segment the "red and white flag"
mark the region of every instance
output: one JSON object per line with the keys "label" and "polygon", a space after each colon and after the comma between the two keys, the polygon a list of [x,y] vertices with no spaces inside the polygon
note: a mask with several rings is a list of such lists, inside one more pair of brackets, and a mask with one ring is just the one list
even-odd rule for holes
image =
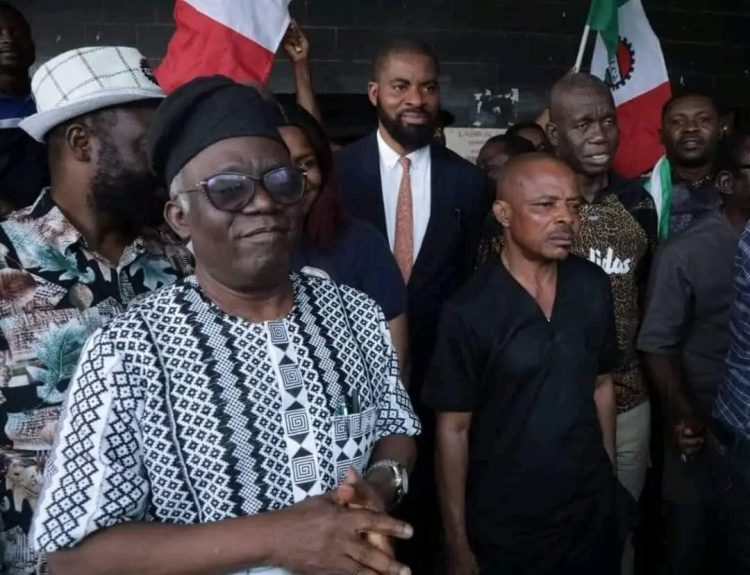
{"label": "red and white flag", "polygon": [[662,107],[672,95],[667,70],[659,41],[650,24],[640,0],[600,0],[595,2],[597,10],[608,8],[618,11],[616,17],[606,20],[618,30],[612,34],[618,41],[615,53],[608,51],[605,40],[609,37],[604,29],[598,34],[591,69],[592,73],[606,81],[614,94],[620,131],[620,144],[614,165],[614,170],[626,177],[635,177],[651,170],[664,153],[659,138]]}
{"label": "red and white flag", "polygon": [[162,89],[168,93],[196,77],[219,74],[227,76],[239,82],[250,81],[265,83],[270,74],[275,54],[290,23],[289,8],[290,0],[176,0],[174,11],[176,30],[169,44],[166,56],[155,72]]}

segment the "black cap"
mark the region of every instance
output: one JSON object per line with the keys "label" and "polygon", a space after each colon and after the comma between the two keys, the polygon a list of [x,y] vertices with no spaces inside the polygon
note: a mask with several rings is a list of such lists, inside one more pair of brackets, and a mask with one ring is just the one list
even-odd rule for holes
{"label": "black cap", "polygon": [[263,99],[255,88],[237,83],[223,76],[200,77],[185,84],[172,93],[161,103],[149,128],[147,138],[147,152],[152,171],[168,184],[193,157],[211,145],[222,140],[237,137],[264,137],[283,143],[278,130],[283,121],[275,105]]}

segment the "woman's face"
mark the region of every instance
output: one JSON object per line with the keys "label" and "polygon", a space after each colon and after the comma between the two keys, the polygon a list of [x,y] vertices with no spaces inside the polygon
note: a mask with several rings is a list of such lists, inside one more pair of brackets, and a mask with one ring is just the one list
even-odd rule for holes
{"label": "woman's face", "polygon": [[292,126],[279,127],[279,131],[284,141],[290,152],[292,164],[307,171],[307,175],[308,193],[316,195],[319,193],[322,185],[322,175],[318,159],[311,144],[306,136],[300,128]]}

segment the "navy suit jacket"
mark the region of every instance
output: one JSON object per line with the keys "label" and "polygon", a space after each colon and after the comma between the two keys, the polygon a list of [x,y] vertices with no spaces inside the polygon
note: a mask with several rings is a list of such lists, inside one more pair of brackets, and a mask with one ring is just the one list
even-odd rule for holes
{"label": "navy suit jacket", "polygon": [[[448,149],[436,144],[431,147],[431,212],[426,234],[408,283],[408,316],[412,357],[411,396],[418,403],[422,381],[434,348],[438,323],[443,303],[472,275],[483,222],[490,205],[492,193],[488,180],[478,168]],[[370,222],[387,238],[387,233],[380,173],[380,162],[376,132],[336,153],[335,164],[339,192],[347,210],[354,217]]]}

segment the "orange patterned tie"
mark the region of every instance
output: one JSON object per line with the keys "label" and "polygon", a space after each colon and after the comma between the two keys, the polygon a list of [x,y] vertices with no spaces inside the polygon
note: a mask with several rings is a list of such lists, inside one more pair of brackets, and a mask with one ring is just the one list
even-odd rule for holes
{"label": "orange patterned tie", "polygon": [[397,203],[396,226],[393,252],[405,282],[409,281],[414,261],[413,214],[411,183],[409,170],[411,162],[408,157],[403,157],[398,160],[402,167],[402,176]]}

